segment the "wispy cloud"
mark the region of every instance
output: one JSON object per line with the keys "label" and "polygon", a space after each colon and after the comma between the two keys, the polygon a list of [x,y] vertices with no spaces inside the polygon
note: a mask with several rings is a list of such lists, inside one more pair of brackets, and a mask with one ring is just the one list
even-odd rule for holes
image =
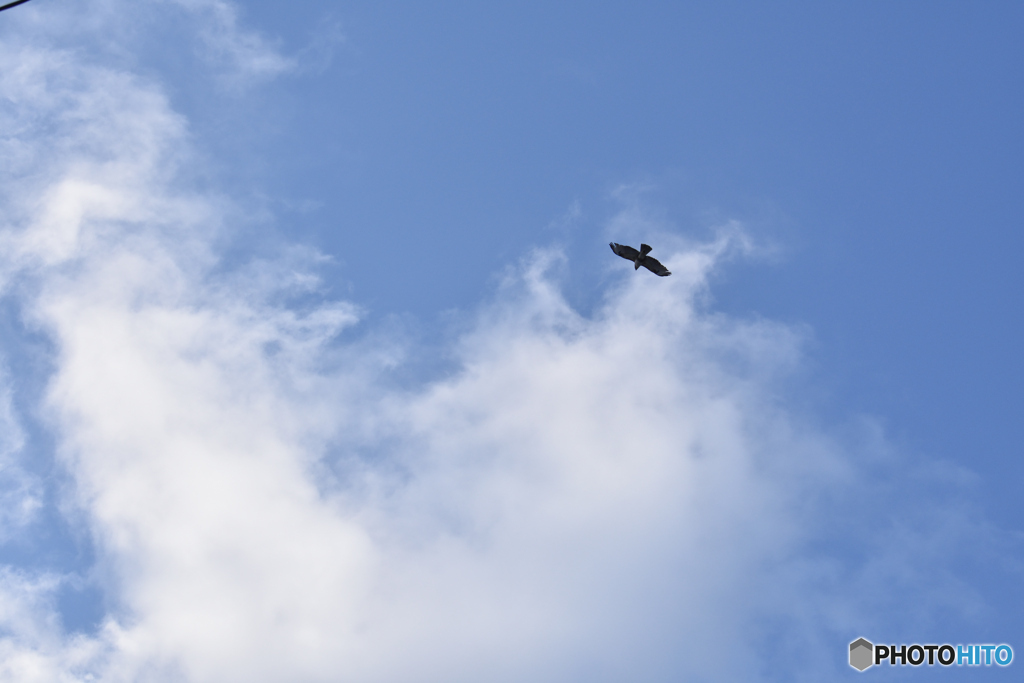
{"label": "wispy cloud", "polygon": [[13,408],[9,380],[5,374],[2,378],[3,382],[8,388],[0,397],[0,542],[9,541],[13,538],[17,538],[34,519],[42,504],[42,485],[38,478],[32,475],[23,467],[22,456],[25,440],[23,432]]}
{"label": "wispy cloud", "polygon": [[[897,571],[928,571],[894,544],[879,546],[869,568],[838,566],[833,552],[812,547],[828,536],[822,520],[850,520],[849,491],[872,489],[850,463],[860,453],[788,409],[775,379],[800,363],[803,331],[771,322],[732,319],[703,310],[698,297],[726,256],[748,246],[735,224],[708,243],[675,246],[659,256],[674,273],[671,278],[629,276],[615,281],[598,311],[585,317],[569,306],[549,272],[565,255],[543,248],[524,258],[450,349],[456,370],[449,376],[404,389],[388,375],[394,356],[344,336],[359,320],[356,306],[320,297],[308,252],[231,269],[220,265],[218,247],[231,213],[216,192],[196,190],[187,125],[153,83],[124,72],[84,63],[64,52],[9,47],[0,78],[8,166],[2,239],[4,290],[28,323],[53,343],[53,368],[40,409],[72,486],[62,508],[90,533],[107,612],[94,634],[67,636],[53,597],[62,579],[55,572],[9,568],[0,577],[0,671],[11,680],[302,681],[765,679],[765,622],[781,641],[864,623],[835,585],[849,579],[873,587]],[[239,37],[232,5],[200,3],[218,19],[207,40],[255,75],[284,69],[255,38]],[[617,231],[635,230],[639,214],[631,208],[613,221]],[[927,548],[930,530],[906,527],[907,541]],[[949,526],[971,527],[968,515],[950,514]],[[827,659],[808,674],[831,670]],[[885,458],[879,443],[864,450]]]}
{"label": "wispy cloud", "polygon": [[283,55],[278,46],[254,30],[241,27],[239,20],[239,10],[237,5],[223,0],[170,0],[199,17],[199,35],[204,55],[221,70],[222,74],[236,85],[244,86],[283,74],[296,68],[296,61]]}
{"label": "wispy cloud", "polygon": [[160,0],[180,6],[194,17],[200,48],[200,54],[216,71],[227,86],[237,89],[250,87],[281,75],[322,71],[331,64],[336,48],[345,42],[340,22],[329,17],[323,17],[310,33],[307,44],[289,55],[278,42],[244,25],[241,19],[239,5],[223,0]]}

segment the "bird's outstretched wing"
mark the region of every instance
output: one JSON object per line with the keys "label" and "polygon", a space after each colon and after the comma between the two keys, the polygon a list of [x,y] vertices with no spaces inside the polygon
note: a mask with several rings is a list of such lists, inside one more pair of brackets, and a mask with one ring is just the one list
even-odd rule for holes
{"label": "bird's outstretched wing", "polygon": [[0,7],[0,11],[6,10],[14,7],[29,1],[27,0],[15,0],[17,1],[7,3]]}
{"label": "bird's outstretched wing", "polygon": [[634,262],[639,253],[636,249],[626,245],[621,245],[613,242],[609,245],[614,253],[621,257]]}
{"label": "bird's outstretched wing", "polygon": [[646,256],[642,263],[643,266],[657,275],[662,276],[666,276],[671,275],[671,272],[657,260],[651,256]]}

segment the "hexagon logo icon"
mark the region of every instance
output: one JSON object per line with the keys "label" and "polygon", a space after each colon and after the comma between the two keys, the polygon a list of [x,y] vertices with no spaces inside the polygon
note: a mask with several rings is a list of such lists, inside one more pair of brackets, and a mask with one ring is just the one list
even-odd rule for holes
{"label": "hexagon logo icon", "polygon": [[849,662],[851,666],[859,671],[863,671],[873,664],[874,645],[862,637],[850,643]]}

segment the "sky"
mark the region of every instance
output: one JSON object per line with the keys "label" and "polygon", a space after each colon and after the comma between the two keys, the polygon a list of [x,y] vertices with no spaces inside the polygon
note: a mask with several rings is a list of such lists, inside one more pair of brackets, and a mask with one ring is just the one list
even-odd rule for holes
{"label": "sky", "polygon": [[[1024,536],[1021,521],[1024,307],[1020,305],[1024,178],[1023,9],[1008,3],[594,3],[230,2],[226,0],[35,0],[0,14],[0,681],[26,682],[757,681],[893,680],[907,673],[883,666],[859,674],[847,664],[848,643],[1006,643],[1024,653]],[[635,270],[608,250],[607,243],[650,244],[672,277]],[[952,681],[1013,675],[996,666],[942,670]]]}

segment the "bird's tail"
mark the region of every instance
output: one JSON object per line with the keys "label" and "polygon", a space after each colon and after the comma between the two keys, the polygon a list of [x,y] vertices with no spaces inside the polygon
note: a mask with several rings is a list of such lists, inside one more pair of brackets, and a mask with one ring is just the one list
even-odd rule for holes
{"label": "bird's tail", "polygon": [[652,249],[652,247],[646,244],[641,244],[641,246],[640,251],[641,255],[645,255],[649,253]]}

